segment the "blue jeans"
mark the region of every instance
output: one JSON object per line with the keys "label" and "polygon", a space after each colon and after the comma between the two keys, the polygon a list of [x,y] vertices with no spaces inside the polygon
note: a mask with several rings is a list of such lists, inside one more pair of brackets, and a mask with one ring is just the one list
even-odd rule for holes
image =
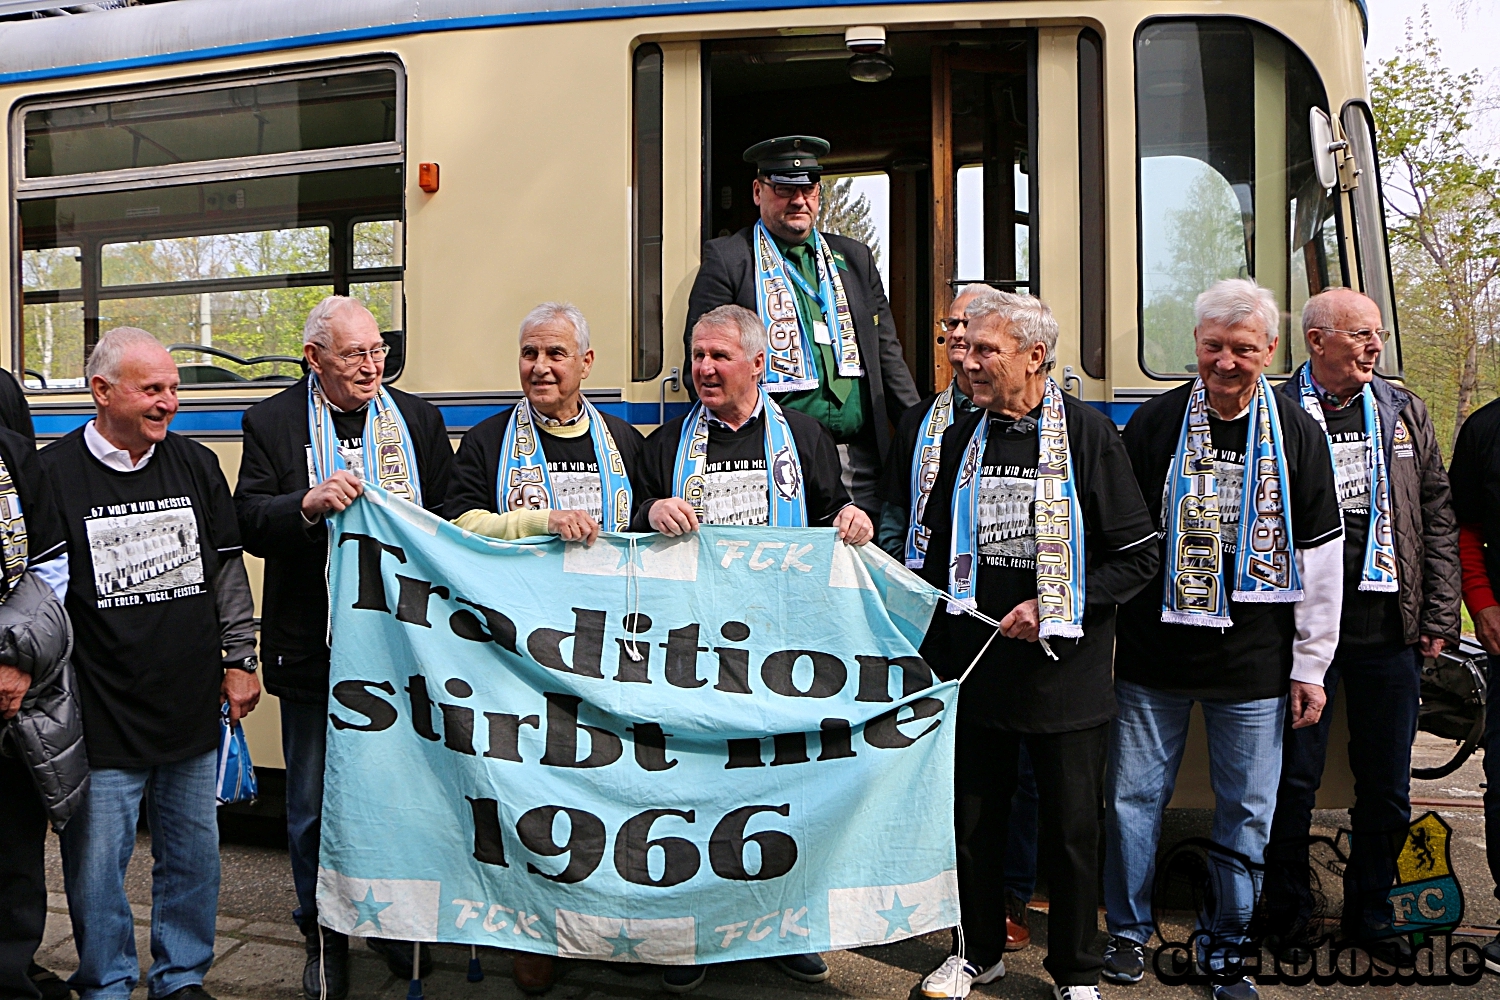
{"label": "blue jeans", "polygon": [[1020,745],[1017,788],[1012,799],[1005,852],[1005,883],[1007,890],[1028,903],[1034,894],[1037,877],[1038,829],[1039,800],[1036,781],[1024,736]]}
{"label": "blue jeans", "polygon": [[324,768],[328,717],[326,704],[280,701],[282,742],[286,771],[286,807],[289,853],[298,906],[292,916],[306,937],[317,934],[316,892],[319,857]]}
{"label": "blue jeans", "polygon": [[1355,780],[1355,803],[1351,819],[1351,856],[1344,875],[1344,931],[1357,938],[1389,932],[1392,916],[1388,893],[1397,876],[1396,861],[1409,829],[1411,747],[1416,734],[1419,708],[1420,667],[1415,647],[1340,648],[1324,678],[1329,700],[1317,725],[1293,731],[1289,717],[1286,724],[1283,767],[1267,861],[1266,906],[1272,934],[1296,934],[1313,914],[1313,900],[1310,888],[1308,839],[1315,800],[1324,770],[1335,691],[1342,677],[1350,724],[1349,761]]}
{"label": "blue jeans", "polygon": [[[1145,944],[1155,930],[1151,904],[1157,846],[1164,811],[1172,796],[1187,737],[1192,698],[1117,679],[1116,692],[1119,714],[1112,724],[1111,749],[1105,777],[1106,824],[1105,902],[1108,933]],[[1211,781],[1216,801],[1211,840],[1260,866],[1269,837],[1281,768],[1286,696],[1237,702],[1201,701],[1208,742]],[[1199,927],[1215,941],[1244,942],[1261,881],[1255,871],[1216,855],[1211,861],[1212,890],[1208,912],[1199,915]]]}
{"label": "blue jeans", "polygon": [[147,981],[149,997],[162,997],[183,987],[201,983],[212,962],[220,872],[216,802],[217,752],[211,752],[177,762],[138,769],[94,769],[85,801],[67,825],[60,839],[66,890],[79,962],[78,970],[68,981],[84,1000],[126,1000],[140,979],[133,918],[123,882],[134,847],[141,800],[149,788],[147,816],[153,858],[152,881],[151,952],[153,960]]}

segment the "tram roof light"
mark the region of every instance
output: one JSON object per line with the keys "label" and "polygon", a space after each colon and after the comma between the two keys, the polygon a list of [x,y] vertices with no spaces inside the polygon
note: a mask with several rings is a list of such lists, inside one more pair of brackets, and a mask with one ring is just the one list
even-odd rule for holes
{"label": "tram roof light", "polygon": [[870,26],[853,26],[846,29],[845,34],[845,45],[851,51],[857,53],[874,53],[879,52],[886,42],[886,29],[882,26]]}

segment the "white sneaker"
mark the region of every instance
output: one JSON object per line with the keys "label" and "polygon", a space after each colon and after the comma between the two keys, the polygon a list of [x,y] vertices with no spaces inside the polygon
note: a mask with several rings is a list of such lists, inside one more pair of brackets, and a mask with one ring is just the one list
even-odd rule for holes
{"label": "white sneaker", "polygon": [[1053,984],[1053,995],[1056,1000],[1101,1000],[1100,990],[1097,986],[1085,985],[1061,986]]}
{"label": "white sneaker", "polygon": [[1003,958],[987,969],[982,970],[960,956],[952,955],[937,969],[924,978],[920,989],[922,996],[947,1000],[960,1000],[968,995],[972,985],[994,982],[1005,975]]}

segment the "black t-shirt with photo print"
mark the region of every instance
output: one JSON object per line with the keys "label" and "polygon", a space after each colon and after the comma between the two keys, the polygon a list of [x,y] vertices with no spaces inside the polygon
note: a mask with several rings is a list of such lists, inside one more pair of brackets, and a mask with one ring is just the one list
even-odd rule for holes
{"label": "black t-shirt with photo print", "polygon": [[[1241,701],[1276,697],[1288,691],[1295,633],[1294,603],[1229,602],[1233,626],[1223,628],[1161,622],[1165,568],[1159,568],[1154,580],[1120,609],[1115,667],[1117,679],[1206,700]],[[1291,496],[1289,506],[1294,547],[1307,549],[1339,537],[1341,529],[1327,438],[1313,417],[1280,392],[1272,393],[1280,420]],[[1143,404],[1131,418],[1122,436],[1151,517],[1160,525],[1167,472],[1173,461],[1192,386],[1189,382]],[[1210,413],[1210,429],[1214,448],[1224,566],[1232,567],[1237,548],[1240,502],[1249,425],[1248,414],[1227,422]],[[1165,532],[1160,542],[1165,566]]]}
{"label": "black t-shirt with photo print", "polygon": [[[705,471],[705,524],[764,525],[768,523],[769,483],[766,470],[765,415],[763,411],[735,431],[710,421]],[[805,507],[809,526],[828,526],[849,500],[842,481],[837,447],[828,431],[815,419],[792,409],[783,411],[795,444],[803,478]],[[641,456],[642,484],[635,490],[636,508],[631,527],[633,531],[653,531],[649,523],[649,506],[657,499],[673,496],[675,461],[685,418],[680,416],[658,428],[647,440]]]}
{"label": "black t-shirt with photo print", "polygon": [[64,521],[70,559],[70,577],[66,604],[75,632],[74,663],[77,671],[89,760],[95,768],[137,768],[175,762],[214,750],[219,740],[218,715],[222,677],[221,632],[212,585],[222,560],[241,553],[239,532],[230,492],[213,451],[170,432],[143,468],[127,473],[108,468],[90,453],[80,428],[39,452]]}
{"label": "black t-shirt with photo print", "polygon": [[1403,629],[1399,606],[1399,593],[1360,591],[1369,526],[1371,497],[1368,440],[1362,405],[1357,401],[1337,410],[1324,409],[1333,458],[1335,483],[1344,526],[1344,590],[1340,629],[1340,646],[1345,647],[1391,646],[1404,649]]}
{"label": "black t-shirt with photo print", "polygon": [[[484,420],[465,433],[454,460],[453,473],[443,515],[453,521],[473,509],[501,513],[501,500],[496,495],[497,477],[504,438],[514,411],[513,407]],[[564,510],[581,509],[602,523],[602,490],[591,432],[564,438],[537,427],[553,491],[552,508]],[[620,453],[634,496],[639,498],[639,457],[645,439],[633,425],[613,415],[601,414]]]}

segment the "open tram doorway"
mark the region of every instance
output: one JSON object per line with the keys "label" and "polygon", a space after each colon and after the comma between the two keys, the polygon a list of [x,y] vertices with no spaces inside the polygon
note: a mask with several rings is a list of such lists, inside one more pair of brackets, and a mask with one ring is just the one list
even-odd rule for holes
{"label": "open tram doorway", "polygon": [[942,335],[935,325],[957,286],[980,280],[1003,289],[1038,293],[1036,212],[1036,33],[1029,29],[890,32],[883,52],[894,72],[882,82],[858,82],[851,77],[843,33],[706,41],[704,56],[704,173],[703,240],[731,234],[759,218],[750,193],[756,169],[741,156],[755,141],[804,133],[829,140],[819,227],[876,245],[904,354],[921,391],[945,387],[950,376]]}

